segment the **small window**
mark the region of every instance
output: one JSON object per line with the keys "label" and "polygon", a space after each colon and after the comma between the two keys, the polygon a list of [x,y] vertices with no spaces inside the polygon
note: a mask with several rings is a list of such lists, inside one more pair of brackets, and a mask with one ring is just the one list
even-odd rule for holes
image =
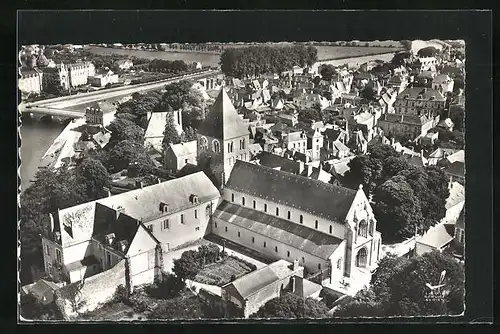
{"label": "small window", "polygon": [[180,218],[181,220],[181,224],[182,224],[186,223],[184,221],[184,214],[181,214]]}
{"label": "small window", "polygon": [[275,252],[278,252],[278,248],[279,247],[275,246]]}
{"label": "small window", "polygon": [[305,264],[305,257],[302,257],[302,263]]}
{"label": "small window", "polygon": [[264,212],[267,212],[267,204],[264,204]]}
{"label": "small window", "polygon": [[287,257],[290,257],[290,251],[287,251]]}
{"label": "small window", "polygon": [[169,220],[167,219],[163,221],[163,229],[169,229]]}
{"label": "small window", "polygon": [[252,237],[252,243],[256,242],[255,241],[255,237]]}
{"label": "small window", "polygon": [[46,253],[49,257],[51,253],[50,254],[50,249],[49,245],[46,245]]}
{"label": "small window", "polygon": [[217,228],[217,222],[214,222],[214,227]]}
{"label": "small window", "polygon": [[316,220],[315,223],[315,228],[318,229],[318,220]]}
{"label": "small window", "polygon": [[321,270],[321,263],[319,263],[318,266],[318,270]]}
{"label": "small window", "polygon": [[242,197],[242,205],[245,206],[245,197]]}
{"label": "small window", "polygon": [[195,231],[199,231],[200,229],[200,227],[196,227],[195,230]]}
{"label": "small window", "polygon": [[277,206],[276,211],[276,216],[279,216],[279,209]]}
{"label": "small window", "polygon": [[342,258],[341,258],[337,260],[337,269],[341,269],[342,265]]}
{"label": "small window", "polygon": [[256,202],[257,201],[253,200],[253,209],[256,209]]}
{"label": "small window", "polygon": [[228,232],[228,227],[226,226],[225,228],[225,232]]}
{"label": "small window", "polygon": [[198,217],[198,213],[197,209],[195,209],[194,214],[194,218],[197,219]]}
{"label": "small window", "polygon": [[151,224],[152,225],[148,225],[147,227],[150,232],[153,232],[153,225]]}
{"label": "small window", "polygon": [[264,241],[263,246],[265,249],[267,245],[265,241]]}
{"label": "small window", "polygon": [[239,231],[238,232],[238,237],[242,236],[241,235]]}
{"label": "small window", "polygon": [[300,223],[303,224],[303,215],[300,215]]}
{"label": "small window", "polygon": [[329,233],[332,234],[332,225],[330,225],[329,229]]}
{"label": "small window", "polygon": [[234,192],[231,196],[231,201],[234,202],[235,200]]}
{"label": "small window", "polygon": [[188,164],[189,160],[187,159],[185,159],[185,164]]}
{"label": "small window", "polygon": [[287,219],[290,220],[291,218],[291,213],[289,210],[287,214]]}
{"label": "small window", "polygon": [[56,249],[56,259],[58,263],[61,263],[62,262],[62,258],[61,251],[58,249]]}

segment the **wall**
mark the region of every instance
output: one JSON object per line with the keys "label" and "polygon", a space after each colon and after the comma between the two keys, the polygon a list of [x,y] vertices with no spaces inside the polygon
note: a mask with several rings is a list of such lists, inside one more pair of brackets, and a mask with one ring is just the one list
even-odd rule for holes
{"label": "wall", "polygon": [[[211,201],[201,203],[196,206],[150,222],[144,223],[145,227],[153,226],[153,235],[161,242],[163,250],[166,251],[189,241],[200,239],[210,231],[207,230],[210,217],[206,215],[206,206],[212,207],[211,212],[215,211],[218,203],[218,198],[216,198]],[[164,229],[164,221],[168,219],[168,228]],[[184,214],[184,224],[181,224],[181,214]],[[195,210],[197,210],[197,218],[195,218]]]}
{"label": "wall", "polygon": [[[58,277],[57,273],[55,273],[56,269],[54,266],[57,260],[56,259],[56,250],[57,248],[60,252],[61,250],[61,255],[62,257],[62,250],[61,246],[44,237],[42,237],[43,258],[44,260],[44,269],[46,273],[52,276]],[[48,264],[50,263],[52,272],[50,274],[49,271]],[[47,254],[47,246],[48,246],[50,254]]]}
{"label": "wall", "polygon": [[92,247],[89,241],[84,241],[79,243],[63,249],[63,262],[65,265],[84,259],[84,258],[93,254]]}
{"label": "wall", "polygon": [[[125,285],[125,260],[123,260],[114,267],[109,270],[90,277],[82,281],[73,283],[65,286],[56,291],[56,304],[65,319],[69,319],[77,315],[76,312],[81,313],[93,310],[113,297],[116,290],[119,285]],[[74,290],[78,290],[77,299],[80,305],[75,309],[72,305],[72,295]]]}

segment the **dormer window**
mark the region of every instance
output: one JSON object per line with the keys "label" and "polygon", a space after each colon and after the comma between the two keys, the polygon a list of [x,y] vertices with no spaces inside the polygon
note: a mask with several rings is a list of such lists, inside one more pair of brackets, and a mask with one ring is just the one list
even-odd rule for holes
{"label": "dormer window", "polygon": [[189,199],[192,204],[198,204],[199,202],[198,196],[194,194],[191,194]]}
{"label": "dormer window", "polygon": [[115,235],[114,233],[110,233],[105,236],[105,240],[107,245],[112,245],[115,239]]}
{"label": "dormer window", "polygon": [[169,212],[168,211],[168,204],[163,202],[161,202],[159,206],[159,211],[163,213]]}

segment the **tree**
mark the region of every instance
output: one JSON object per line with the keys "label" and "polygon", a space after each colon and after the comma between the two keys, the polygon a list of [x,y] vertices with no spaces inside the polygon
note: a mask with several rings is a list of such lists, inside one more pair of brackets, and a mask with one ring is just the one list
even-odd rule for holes
{"label": "tree", "polygon": [[20,300],[20,314],[24,319],[31,320],[62,320],[62,316],[53,302],[49,304],[45,305],[38,301],[38,299],[31,294],[26,294],[22,293]]}
{"label": "tree", "polygon": [[86,194],[89,199],[96,199],[101,198],[107,195],[104,188],[110,186],[110,177],[108,172],[106,168],[100,161],[90,158],[85,158],[77,167],[77,171],[78,183],[82,184],[86,190]]}
{"label": "tree", "polygon": [[144,138],[144,130],[137,125],[132,121],[121,117],[117,117],[109,124],[108,128],[111,132],[111,136],[110,141],[115,143],[120,141],[127,140],[135,142],[143,142]]}
{"label": "tree", "polygon": [[[463,312],[464,306],[464,266],[448,254],[435,251],[408,259],[401,257],[387,256],[380,260],[378,267],[372,276],[370,288],[361,290],[353,299],[338,309],[334,315],[339,316],[416,316],[439,315],[457,315]],[[427,298],[429,291],[426,284],[436,285],[444,269],[446,272],[444,282],[442,301],[436,300],[431,300]]]}
{"label": "tree", "polygon": [[56,73],[48,72],[43,74],[43,90],[48,93],[51,94],[58,96],[63,94],[64,93],[64,89],[61,83],[60,76]]}
{"label": "tree", "polygon": [[391,65],[398,67],[404,65],[405,63],[405,59],[407,59],[411,57],[411,53],[406,51],[402,52],[399,52],[395,54],[391,61]]}
{"label": "tree", "polygon": [[376,189],[374,197],[375,204],[373,209],[378,222],[378,227],[386,240],[391,241],[399,241],[414,235],[416,227],[421,233],[424,229],[422,224],[423,220],[419,199],[414,193],[412,189],[403,176],[398,175],[386,181]]}
{"label": "tree", "polygon": [[198,272],[202,269],[202,265],[199,254],[193,250],[182,253],[181,258],[174,260],[174,265],[172,270],[178,278],[185,282],[187,280],[193,280],[196,276]]}
{"label": "tree", "polygon": [[165,151],[169,144],[177,144],[181,142],[181,138],[178,133],[174,122],[174,115],[172,111],[171,113],[171,108],[169,108],[169,111],[166,118],[165,128],[163,133],[164,137],[162,143],[164,149]]}
{"label": "tree", "polygon": [[182,137],[182,142],[185,142],[197,140],[197,132],[194,128],[190,127],[187,127],[183,133],[181,137]]}
{"label": "tree", "polygon": [[454,124],[454,129],[458,131],[462,131],[463,133],[464,123],[465,111],[463,107],[459,106],[450,106],[450,114],[449,116],[452,121]]}
{"label": "tree", "polygon": [[431,46],[420,49],[417,53],[417,55],[420,57],[432,57],[436,56],[439,52],[440,51],[436,48],[432,46]]}
{"label": "tree", "polygon": [[374,89],[372,84],[367,84],[361,92],[360,96],[365,99],[371,101],[375,100],[376,91]]}
{"label": "tree", "polygon": [[346,185],[356,190],[360,183],[361,183],[368,194],[373,192],[379,183],[383,172],[383,166],[382,162],[367,155],[359,155],[352,159],[348,164],[349,170],[345,173],[344,178]]}
{"label": "tree", "polygon": [[333,76],[336,72],[336,70],[334,66],[330,64],[329,64],[321,67],[320,73],[322,77],[323,80],[328,81],[332,80],[333,78]]}
{"label": "tree", "polygon": [[152,161],[142,143],[129,140],[123,140],[110,147],[106,147],[101,161],[111,173],[115,173],[124,169],[127,169],[131,164],[135,164],[135,171],[140,175],[146,175],[150,173],[154,166]]}
{"label": "tree", "polygon": [[279,297],[272,299],[262,306],[256,313],[251,316],[253,318],[269,318],[292,319],[316,319],[329,317],[328,314],[328,309],[325,304],[314,299],[308,298],[305,299],[302,297],[292,293],[285,293]]}
{"label": "tree", "polygon": [[404,40],[400,41],[401,45],[407,50],[410,51],[412,47],[412,42],[408,40]]}

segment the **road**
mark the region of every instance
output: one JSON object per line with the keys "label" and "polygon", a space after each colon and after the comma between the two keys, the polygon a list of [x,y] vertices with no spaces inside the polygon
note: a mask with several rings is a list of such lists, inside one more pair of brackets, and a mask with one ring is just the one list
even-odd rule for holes
{"label": "road", "polygon": [[216,75],[221,72],[209,70],[205,72],[183,76],[151,83],[133,85],[121,87],[100,90],[95,92],[83,93],[72,96],[68,96],[45,100],[35,102],[28,104],[21,104],[19,108],[21,112],[28,112],[29,110],[28,105],[32,108],[37,107],[46,107],[58,109],[62,109],[78,105],[124,96],[131,95],[134,93],[157,89],[161,88],[167,84],[186,79],[197,79],[208,76]]}

